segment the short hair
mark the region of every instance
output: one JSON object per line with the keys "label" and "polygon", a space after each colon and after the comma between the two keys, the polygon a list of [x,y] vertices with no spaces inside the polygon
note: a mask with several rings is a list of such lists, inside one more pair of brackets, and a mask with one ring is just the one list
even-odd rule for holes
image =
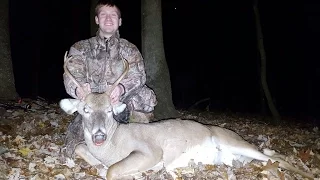
{"label": "short hair", "polygon": [[119,8],[113,0],[98,0],[98,1],[95,7],[95,15],[97,16],[99,12],[99,9],[104,6],[115,7],[118,11],[118,15],[120,19],[121,17],[121,12]]}

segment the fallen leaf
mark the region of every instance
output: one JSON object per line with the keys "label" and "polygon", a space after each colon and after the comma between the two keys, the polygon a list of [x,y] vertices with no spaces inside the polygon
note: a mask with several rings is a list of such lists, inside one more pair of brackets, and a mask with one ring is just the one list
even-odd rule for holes
{"label": "fallen leaf", "polygon": [[309,160],[310,156],[310,151],[312,150],[309,149],[305,151],[303,150],[299,151],[298,157],[304,162],[307,162]]}
{"label": "fallen leaf", "polygon": [[20,148],[18,152],[22,154],[21,155],[25,157],[29,155],[29,153],[33,150],[31,150],[28,148],[22,148],[21,150]]}
{"label": "fallen leaf", "polygon": [[285,180],[285,173],[283,172],[278,171],[278,175],[280,179],[281,180]]}
{"label": "fallen leaf", "polygon": [[16,137],[13,141],[14,142],[18,145],[19,145],[25,142],[27,140],[23,139],[25,138],[19,135],[17,136]]}
{"label": "fallen leaf", "polygon": [[262,170],[273,170],[278,168],[279,166],[279,162],[277,161],[273,163],[271,163],[273,162],[269,159],[266,165],[262,167]]}

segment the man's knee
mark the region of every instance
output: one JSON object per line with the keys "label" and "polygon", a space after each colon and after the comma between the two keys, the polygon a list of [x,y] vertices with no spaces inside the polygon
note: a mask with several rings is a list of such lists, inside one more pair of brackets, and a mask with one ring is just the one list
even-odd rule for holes
{"label": "man's knee", "polygon": [[113,118],[120,123],[125,123],[123,124],[129,123],[130,111],[127,106],[122,112],[116,115],[113,115]]}
{"label": "man's knee", "polygon": [[129,122],[143,123],[147,123],[151,122],[154,118],[153,112],[146,113],[135,111],[131,111]]}

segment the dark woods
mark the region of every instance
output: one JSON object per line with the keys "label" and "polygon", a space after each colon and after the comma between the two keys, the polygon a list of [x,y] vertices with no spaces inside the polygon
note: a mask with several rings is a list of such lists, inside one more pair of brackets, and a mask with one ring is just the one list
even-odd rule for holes
{"label": "dark woods", "polygon": [[[256,45],[256,34],[253,11],[251,2],[236,2],[232,5],[222,2],[200,1],[196,3],[190,3],[166,0],[162,1],[163,13],[164,44],[171,78],[174,104],[179,108],[188,108],[203,99],[211,99],[200,104],[196,107],[203,109],[207,107],[213,111],[218,110],[227,110],[245,112],[260,112],[261,106],[261,97],[259,63],[259,56]],[[10,0],[10,28],[12,56],[16,88],[21,97],[41,97],[54,101],[67,96],[63,85],[62,74],[63,55],[74,42],[90,36],[90,5],[90,0],[46,1],[35,0],[27,1]],[[317,82],[319,78],[316,48],[315,43],[320,29],[316,17],[317,12],[313,5],[307,5],[304,10],[301,5],[292,3],[272,4],[272,2],[261,1],[260,6],[261,19],[265,41],[267,60],[267,74],[269,87],[275,103],[281,114],[287,114],[297,116],[317,116],[319,86]],[[123,25],[120,29],[121,37],[126,38],[141,48],[140,1],[118,1],[123,14]],[[305,29],[304,12],[308,17],[308,25]]]}

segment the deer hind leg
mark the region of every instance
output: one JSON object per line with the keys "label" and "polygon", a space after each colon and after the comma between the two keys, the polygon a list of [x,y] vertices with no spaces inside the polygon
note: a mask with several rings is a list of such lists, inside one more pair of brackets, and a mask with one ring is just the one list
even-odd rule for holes
{"label": "deer hind leg", "polygon": [[162,154],[156,153],[152,154],[152,153],[145,154],[147,153],[138,152],[134,151],[136,152],[132,152],[129,156],[117,163],[109,167],[107,174],[107,178],[108,180],[121,179],[133,179],[133,175],[138,174],[136,173],[141,173],[148,170],[153,168],[155,166],[160,162],[162,158]]}

